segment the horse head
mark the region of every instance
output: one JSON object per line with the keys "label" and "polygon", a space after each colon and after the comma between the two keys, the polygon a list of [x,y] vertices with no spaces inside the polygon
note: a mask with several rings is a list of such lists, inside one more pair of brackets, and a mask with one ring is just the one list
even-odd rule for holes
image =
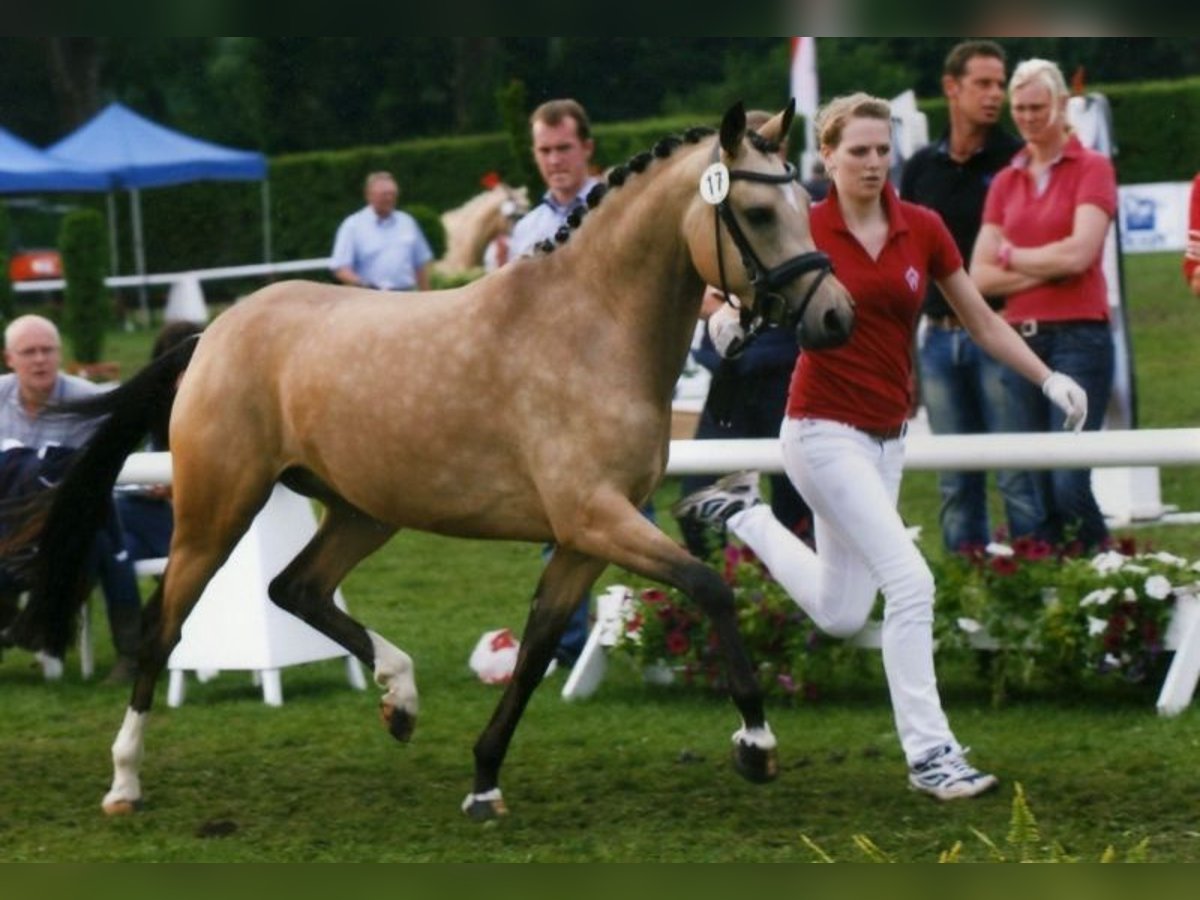
{"label": "horse head", "polygon": [[775,324],[793,330],[802,349],[819,349],[839,346],[848,339],[854,323],[854,301],[833,274],[829,259],[814,246],[809,223],[809,197],[797,182],[795,167],[781,159],[777,149],[788,133],[794,114],[793,102],[756,131],[748,131],[745,110],[740,102],[726,112],[701,179],[695,209],[702,214],[688,216],[688,242],[694,265],[707,282],[741,298],[743,323],[752,328]]}

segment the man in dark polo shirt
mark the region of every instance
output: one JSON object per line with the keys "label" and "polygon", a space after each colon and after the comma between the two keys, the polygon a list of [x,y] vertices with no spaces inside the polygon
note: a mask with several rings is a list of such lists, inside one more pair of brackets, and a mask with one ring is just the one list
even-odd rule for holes
{"label": "man in dark polo shirt", "polygon": [[[949,111],[949,127],[939,140],[918,150],[904,166],[900,187],[901,198],[935,209],[947,225],[964,259],[969,259],[980,227],[983,205],[992,178],[1022,146],[1021,140],[998,126],[1005,99],[1006,74],[1004,50],[992,41],[967,41],[954,46],[946,57],[942,80]],[[998,412],[1006,397],[1000,378],[1003,366],[978,348],[960,324],[936,286],[931,284],[922,308],[923,318],[918,356],[921,394],[934,434],[971,434],[998,430]],[[987,473],[982,471],[951,471],[938,473],[942,503],[940,513],[944,544],[951,551],[986,545],[992,538],[987,501]],[[1003,497],[1010,536],[1040,535],[1044,515],[1035,484],[1027,472],[996,471],[997,485]],[[996,309],[1003,305],[1003,298],[987,298]]]}

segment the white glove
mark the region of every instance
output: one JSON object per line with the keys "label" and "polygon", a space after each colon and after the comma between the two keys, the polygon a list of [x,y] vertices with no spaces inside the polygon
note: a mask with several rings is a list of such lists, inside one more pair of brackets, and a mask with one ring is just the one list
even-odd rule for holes
{"label": "white glove", "polygon": [[741,325],[739,311],[728,304],[724,304],[709,316],[707,323],[708,334],[721,358],[733,359],[740,355],[745,342],[745,332]]}
{"label": "white glove", "polygon": [[1066,415],[1064,429],[1070,429],[1077,433],[1082,430],[1087,415],[1088,403],[1086,392],[1070,377],[1059,372],[1052,372],[1041,385],[1043,394]]}

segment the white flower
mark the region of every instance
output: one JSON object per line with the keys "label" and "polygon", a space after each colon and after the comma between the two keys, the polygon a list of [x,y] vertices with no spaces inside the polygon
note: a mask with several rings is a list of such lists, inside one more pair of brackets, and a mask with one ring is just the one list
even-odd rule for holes
{"label": "white flower", "polygon": [[1123,567],[1122,571],[1126,573],[1141,574],[1148,574],[1151,570],[1145,566],[1129,563]]}
{"label": "white flower", "polygon": [[1107,574],[1119,571],[1127,561],[1127,557],[1116,551],[1108,551],[1095,556],[1091,561],[1092,566],[1099,574]]}
{"label": "white flower", "polygon": [[1107,629],[1107,621],[1089,616],[1087,618],[1088,634],[1093,637],[1101,634]]}
{"label": "white flower", "polygon": [[1172,584],[1165,576],[1159,575],[1152,575],[1145,580],[1144,591],[1147,597],[1157,600],[1164,600],[1172,593]]}
{"label": "white flower", "polygon": [[1120,668],[1122,663],[1121,659],[1111,654],[1105,654],[1103,662],[1110,668]]}
{"label": "white flower", "polygon": [[1153,560],[1169,565],[1177,567],[1185,567],[1188,565],[1187,560],[1163,551],[1145,555],[1145,558]]}
{"label": "white flower", "polygon": [[1135,590],[1129,586],[1123,589],[1123,600],[1128,603],[1136,603],[1139,599]]}
{"label": "white flower", "polygon": [[1014,551],[1010,546],[994,542],[989,542],[985,548],[985,552],[992,556],[1001,557],[1011,557],[1015,555]]}
{"label": "white flower", "polygon": [[1116,593],[1116,588],[1109,587],[1093,591],[1084,597],[1080,602],[1080,607],[1097,606],[1103,606],[1109,603]]}
{"label": "white flower", "polygon": [[982,631],[983,627],[981,623],[974,619],[966,617],[961,617],[957,619],[957,626],[964,632],[968,634],[974,634]]}

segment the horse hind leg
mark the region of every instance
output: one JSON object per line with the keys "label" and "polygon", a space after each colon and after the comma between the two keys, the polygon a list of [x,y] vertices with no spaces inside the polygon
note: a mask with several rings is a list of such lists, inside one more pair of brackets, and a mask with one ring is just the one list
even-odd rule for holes
{"label": "horse hind leg", "polygon": [[733,763],[736,770],[749,781],[761,783],[773,780],[778,774],[775,738],[766,720],[762,691],[752,661],[739,632],[733,594],[730,588],[711,567],[696,559],[638,512],[625,498],[616,495],[594,501],[590,511],[589,526],[575,541],[580,549],[635,573],[678,588],[694,601],[710,618],[725,660],[731,698],[742,717],[742,727],[733,733]]}
{"label": "horse hind leg", "polygon": [[491,718],[474,746],[475,776],[473,789],[462,803],[464,814],[477,821],[486,821],[507,813],[499,785],[499,772],[511,740],[528,701],[543,678],[558,642],[580,597],[587,592],[606,566],[606,562],[559,546],[544,571],[531,604],[514,672]]}
{"label": "horse hind leg", "polygon": [[380,702],[380,713],[386,727],[397,740],[408,741],[415,727],[419,704],[411,657],[379,635],[367,629],[334,603],[334,590],[357,563],[386,543],[397,530],[372,518],[339,498],[325,497],[326,512],[316,534],[301,552],[270,584],[268,592],[274,604],[296,616],[349,651],[365,665],[372,667],[376,683],[386,690]]}

